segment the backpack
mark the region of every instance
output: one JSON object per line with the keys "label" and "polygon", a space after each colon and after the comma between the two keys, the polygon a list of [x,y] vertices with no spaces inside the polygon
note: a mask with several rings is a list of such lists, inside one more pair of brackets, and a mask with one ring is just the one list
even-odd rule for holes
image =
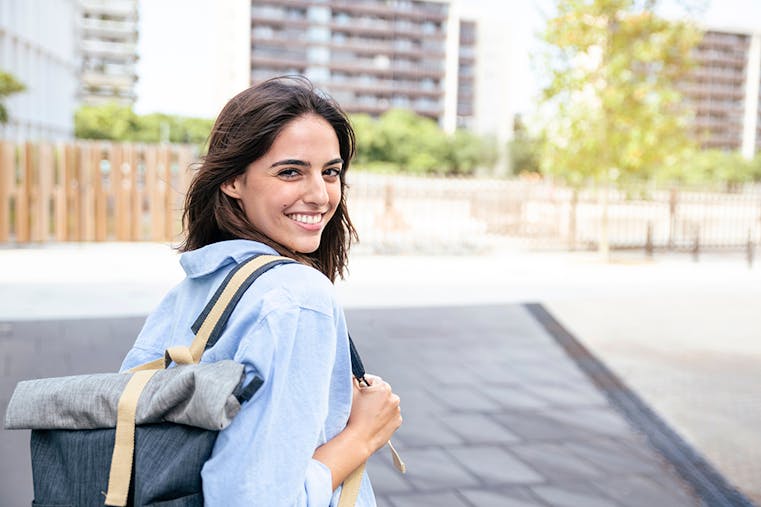
{"label": "backpack", "polygon": [[[258,376],[245,385],[244,366],[231,360],[200,364],[201,355],[219,339],[234,308],[250,285],[263,273],[277,265],[296,262],[284,257],[260,255],[243,262],[230,272],[192,326],[195,336],[190,346],[169,347],[163,358],[139,366],[125,373],[109,373],[22,381],[17,386],[8,405],[5,421],[5,429],[31,429],[31,451],[34,493],[33,506],[87,507],[103,506],[195,507],[203,505],[201,469],[211,454],[218,432],[229,425],[243,403],[251,398],[263,384]],[[364,468],[363,464],[346,479],[339,506],[354,506]],[[363,378],[364,370],[354,344],[350,342],[353,375]]]}

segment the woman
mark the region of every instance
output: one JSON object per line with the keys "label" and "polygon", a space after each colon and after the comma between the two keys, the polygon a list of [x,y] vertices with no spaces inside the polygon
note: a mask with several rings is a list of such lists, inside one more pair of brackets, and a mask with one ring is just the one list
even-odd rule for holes
{"label": "woman", "polygon": [[[370,386],[359,386],[351,376],[349,347],[344,313],[336,301],[332,282],[345,271],[350,240],[356,235],[346,210],[345,175],[354,152],[354,133],[344,113],[333,101],[317,93],[305,79],[277,78],[249,88],[230,100],[217,119],[210,136],[209,149],[187,193],[184,215],[186,235],[180,262],[188,277],[168,294],[149,318],[122,366],[122,371],[157,358],[171,345],[187,345],[193,340],[192,323],[230,270],[241,262],[257,254],[279,254],[300,261],[273,268],[258,279],[239,302],[218,342],[204,353],[202,363],[231,358],[245,365],[248,382],[255,374],[263,378],[264,384],[217,439],[213,453],[201,472],[205,505],[320,506],[337,505],[340,485],[349,474],[388,441],[401,422],[398,397],[382,379],[368,375]],[[356,506],[376,505],[367,476],[363,478]]]}

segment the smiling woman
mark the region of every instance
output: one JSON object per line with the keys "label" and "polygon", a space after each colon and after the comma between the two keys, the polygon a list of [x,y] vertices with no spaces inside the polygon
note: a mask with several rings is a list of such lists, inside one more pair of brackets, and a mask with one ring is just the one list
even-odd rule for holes
{"label": "smiling woman", "polygon": [[[201,474],[205,505],[337,505],[356,495],[356,506],[375,506],[373,490],[361,464],[387,441],[401,424],[399,398],[381,378],[370,375],[352,380],[352,353],[343,310],[337,303],[332,283],[346,268],[348,247],[356,234],[349,218],[345,197],[345,175],[354,154],[354,133],[347,118],[338,105],[301,78],[277,78],[252,87],[231,98],[218,117],[210,137],[209,148],[188,190],[184,215],[186,234],[181,262],[187,276],[152,313],[122,365],[123,371],[162,357],[169,346],[187,346],[194,340],[193,323],[226,278],[252,257],[277,254],[296,260],[268,269],[240,297],[220,337],[202,354],[201,363],[232,359],[244,365],[247,383],[258,377],[264,382],[227,428],[221,431]],[[351,475],[352,494],[342,497],[340,485]]]}

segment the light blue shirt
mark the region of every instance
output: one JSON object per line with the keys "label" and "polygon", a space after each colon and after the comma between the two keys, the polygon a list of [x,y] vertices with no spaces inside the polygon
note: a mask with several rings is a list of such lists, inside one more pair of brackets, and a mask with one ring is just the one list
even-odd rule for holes
{"label": "light blue shirt", "polygon": [[[350,412],[352,397],[351,368],[346,324],[343,310],[337,303],[333,285],[321,272],[301,264],[288,264],[275,267],[261,276],[246,292],[233,312],[219,341],[203,354],[202,363],[232,358],[245,366],[248,382],[257,373],[265,382],[250,401],[245,402],[230,426],[219,433],[211,456],[202,469],[204,503],[212,507],[245,506],[299,506],[324,507],[337,505],[341,487],[333,493],[331,473],[327,466],[312,458],[315,449],[337,435],[345,426]],[[162,357],[165,349],[173,345],[189,345],[194,338],[190,327],[230,270],[238,264],[256,254],[277,254],[270,247],[257,242],[232,239],[182,254],[180,262],[188,277],[169,293],[147,320],[135,343],[122,364],[122,370]],[[376,506],[370,481],[365,474],[356,506]]]}

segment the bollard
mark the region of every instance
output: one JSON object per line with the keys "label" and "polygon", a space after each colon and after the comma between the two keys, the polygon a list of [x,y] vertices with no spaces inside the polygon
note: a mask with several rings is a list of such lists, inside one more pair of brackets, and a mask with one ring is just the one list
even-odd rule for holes
{"label": "bollard", "polygon": [[646,234],[645,251],[647,258],[652,258],[653,254],[653,227],[652,222],[648,222],[647,227]]}
{"label": "bollard", "polygon": [[754,260],[754,254],[755,246],[753,240],[752,232],[749,228],[747,242],[746,256],[749,269],[752,269]]}
{"label": "bollard", "polygon": [[695,234],[693,242],[692,252],[693,262],[699,262],[700,244],[700,226],[696,226],[695,230]]}

